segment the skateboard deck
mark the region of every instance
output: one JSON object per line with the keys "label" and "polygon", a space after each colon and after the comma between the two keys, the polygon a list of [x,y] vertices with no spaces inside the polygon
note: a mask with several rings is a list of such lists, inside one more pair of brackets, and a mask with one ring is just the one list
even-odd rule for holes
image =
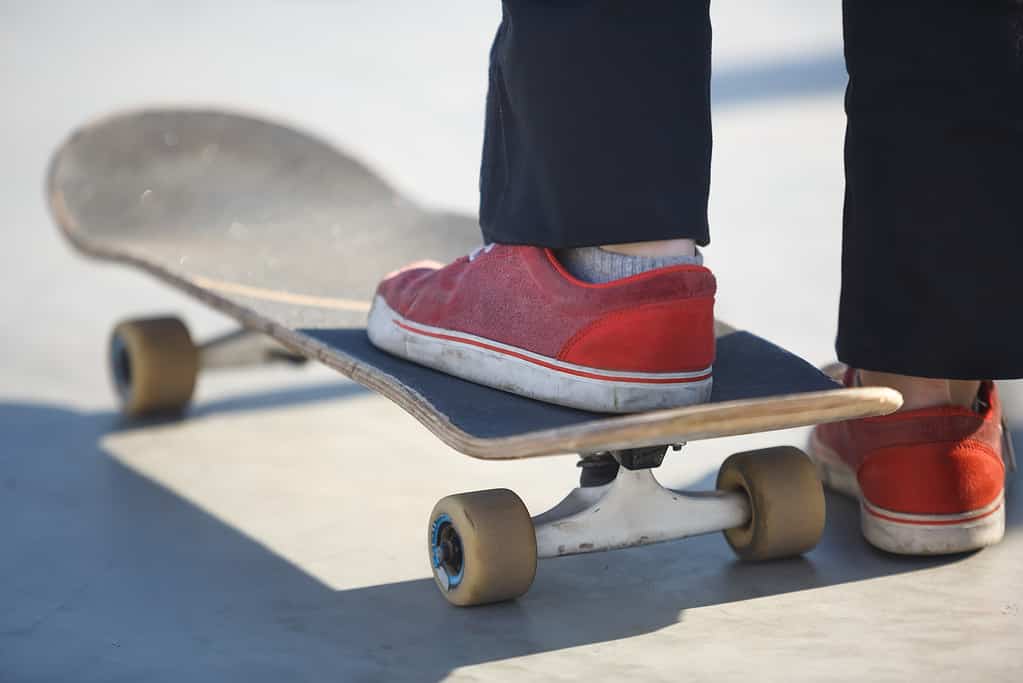
{"label": "skateboard deck", "polygon": [[546,404],[474,384],[392,357],[370,345],[363,326],[375,285],[387,273],[411,261],[431,258],[445,263],[467,253],[481,242],[475,219],[424,208],[403,197],[366,166],[324,142],[284,125],[235,114],[195,110],[153,110],[124,113],[87,125],[72,135],[53,156],[48,179],[49,206],[62,232],[78,250],[93,257],[134,266],[238,320],[245,328],[267,334],[292,352],[318,360],[396,403],[457,451],[483,459],[508,459],[576,452],[592,452],[682,442],[890,413],[902,403],[898,393],[884,388],[842,388],[801,358],[751,333],[719,324],[713,390],[708,404],[614,417]]}

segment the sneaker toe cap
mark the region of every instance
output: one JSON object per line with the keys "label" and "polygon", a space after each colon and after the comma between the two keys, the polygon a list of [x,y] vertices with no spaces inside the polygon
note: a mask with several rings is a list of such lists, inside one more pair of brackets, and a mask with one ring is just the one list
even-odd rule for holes
{"label": "sneaker toe cap", "polygon": [[377,295],[383,297],[392,309],[402,314],[406,312],[417,292],[421,290],[422,280],[429,277],[443,267],[442,264],[432,261],[419,261],[407,265],[388,274],[380,283],[377,289]]}

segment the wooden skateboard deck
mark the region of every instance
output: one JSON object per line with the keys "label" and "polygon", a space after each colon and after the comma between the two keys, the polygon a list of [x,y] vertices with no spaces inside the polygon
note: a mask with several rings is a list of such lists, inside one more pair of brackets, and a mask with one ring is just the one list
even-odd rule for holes
{"label": "wooden skateboard deck", "polygon": [[477,223],[468,217],[423,209],[401,196],[364,165],[319,140],[282,125],[243,116],[213,111],[166,110],[125,113],[88,125],[72,135],[52,158],[48,184],[50,206],[60,229],[77,249],[90,256],[135,266],[238,320],[244,327],[267,334],[292,351],[316,359],[395,402],[457,451],[488,460],[639,447],[778,429],[894,412],[902,401],[896,392],[881,388],[842,388],[807,362],[758,336],[719,325],[712,398],[708,404],[622,416],[608,416],[541,403],[466,382],[391,356],[370,346],[363,326],[375,285],[385,274],[409,262],[426,258],[447,262],[470,251],[480,240]]}

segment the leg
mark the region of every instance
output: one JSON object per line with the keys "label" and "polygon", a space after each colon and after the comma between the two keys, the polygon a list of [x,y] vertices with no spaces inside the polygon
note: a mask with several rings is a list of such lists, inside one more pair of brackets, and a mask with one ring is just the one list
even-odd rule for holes
{"label": "leg", "polygon": [[844,7],[847,64],[850,76],[846,100],[848,116],[842,294],[837,345],[840,359],[861,371],[847,373],[846,382],[890,385],[902,391],[907,400],[901,415],[818,426],[811,439],[811,454],[829,486],[860,498],[863,533],[872,544],[891,552],[915,554],[962,552],[998,542],[1004,533],[1005,438],[997,392],[992,382],[978,379],[1023,377],[1023,356],[1008,341],[1023,332],[1012,311],[1018,290],[1016,270],[1021,256],[1018,167],[1023,148],[1023,6],[1017,2],[882,3],[846,0]]}
{"label": "leg", "polygon": [[381,349],[459,377],[536,399],[599,412],[631,412],[696,403],[709,399],[714,351],[713,318],[714,277],[695,254],[695,245],[709,242],[706,212],[711,141],[709,107],[710,30],[708,1],[653,0],[636,4],[603,1],[564,3],[505,0],[503,19],[493,46],[482,166],[480,219],[487,247],[444,267],[415,268],[386,279],[378,290],[368,324],[369,338]]}
{"label": "leg", "polygon": [[1023,149],[1023,7],[1013,2],[877,3],[849,0],[844,3],[847,65],[851,77],[847,94],[848,127],[846,145],[847,190],[844,228],[843,281],[837,346],[840,360],[860,369],[930,378],[969,380],[1023,376],[1023,357],[1008,340],[1023,334],[1023,325],[1007,312],[1015,308],[1023,221],[1019,209],[1019,164]]}
{"label": "leg", "polygon": [[709,91],[711,34],[708,1],[653,0],[637,5],[597,1],[558,7],[533,0],[506,0],[504,16],[492,50],[485,139],[481,176],[481,224],[486,242],[561,248],[687,238],[705,246],[709,241],[706,210],[709,185],[711,142]]}

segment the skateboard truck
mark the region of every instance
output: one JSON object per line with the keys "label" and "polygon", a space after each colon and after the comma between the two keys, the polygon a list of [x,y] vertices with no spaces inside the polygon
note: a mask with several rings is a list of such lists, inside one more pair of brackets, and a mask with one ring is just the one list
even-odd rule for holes
{"label": "skateboard truck", "polygon": [[[620,466],[628,470],[637,470],[657,468],[661,465],[669,447],[665,445],[618,450],[611,451],[610,453]],[[676,451],[680,450],[683,444],[677,444],[673,446]]]}
{"label": "skateboard truck", "polygon": [[304,356],[293,353],[264,333],[244,328],[240,328],[204,342],[199,347],[200,365],[202,369],[227,368],[236,368],[272,364],[283,362],[294,365],[303,365],[308,359]]}
{"label": "skateboard truck", "polygon": [[657,446],[609,452],[620,467],[614,480],[601,486],[582,486],[574,490],[550,510],[533,518],[539,559],[650,544],[742,526],[749,522],[751,514],[747,495],[735,492],[686,492],[665,488],[656,479],[651,470],[661,465],[668,446]]}
{"label": "skateboard truck", "polygon": [[[610,483],[617,475],[621,467],[631,470],[647,469],[661,466],[669,446],[655,446],[649,447],[582,454],[577,464],[582,470],[580,477],[580,487],[587,487],[601,486]],[[674,451],[680,451],[684,443],[677,443],[670,446]]]}
{"label": "skateboard truck", "polygon": [[[721,530],[737,555],[747,560],[764,560],[799,555],[815,546],[824,530],[824,495],[813,465],[801,450],[790,447],[778,447],[734,454],[724,461],[718,473],[716,491],[679,491],[662,486],[651,471],[661,464],[669,446],[664,445],[584,454],[582,484],[546,512],[531,518],[520,498],[505,488],[447,496],[436,504],[430,519],[428,544],[435,580],[448,602],[462,607],[510,599],[525,594],[534,579],[537,560],[653,544]],[[609,482],[594,484],[595,475],[609,476]]]}

